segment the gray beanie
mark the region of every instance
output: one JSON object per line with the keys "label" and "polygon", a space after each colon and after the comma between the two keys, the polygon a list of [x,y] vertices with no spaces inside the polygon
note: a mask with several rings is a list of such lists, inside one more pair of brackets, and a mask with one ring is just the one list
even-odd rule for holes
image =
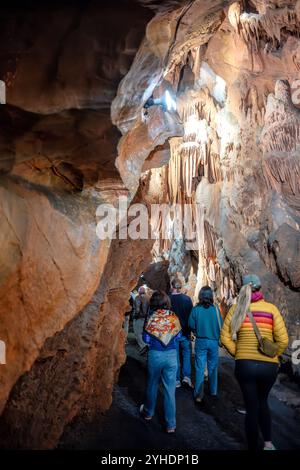
{"label": "gray beanie", "polygon": [[250,284],[253,288],[257,288],[261,287],[261,283],[260,279],[257,275],[253,274],[247,274],[249,275],[244,275],[242,281],[243,285]]}

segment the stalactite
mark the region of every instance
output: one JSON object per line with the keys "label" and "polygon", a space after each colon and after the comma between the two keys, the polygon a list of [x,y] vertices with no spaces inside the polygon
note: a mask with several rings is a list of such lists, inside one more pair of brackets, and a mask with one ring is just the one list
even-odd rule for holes
{"label": "stalactite", "polygon": [[228,277],[226,276],[224,276],[223,279],[222,292],[223,298],[227,300],[229,297],[229,284]]}
{"label": "stalactite", "polygon": [[208,125],[215,120],[216,113],[220,110],[220,106],[216,102],[209,92],[208,88],[204,87],[196,93],[194,92],[184,95],[184,99],[178,99],[178,112],[182,121],[187,122],[191,116],[195,116],[199,120],[207,120]]}
{"label": "stalactite", "polygon": [[289,185],[291,192],[295,195],[300,193],[300,160],[296,157],[289,157],[285,158],[277,157],[273,157],[265,160],[263,165],[264,175],[268,186],[279,191],[281,184],[285,183]]}
{"label": "stalactite", "polygon": [[[297,200],[300,190],[300,163],[298,154],[300,146],[300,111],[292,104],[290,87],[287,81],[277,80],[275,87],[275,93],[269,96],[267,104],[265,119],[265,125],[262,131],[260,142],[264,155],[263,168],[263,172],[268,188],[272,188],[281,193],[285,193],[285,196],[289,197],[289,201],[295,208],[298,204]],[[297,196],[293,201],[291,196]]]}
{"label": "stalactite", "polygon": [[193,219],[195,222],[195,227],[193,228],[197,229],[197,238],[198,252],[203,256],[205,240],[205,231],[204,227],[205,211],[204,206],[200,204],[192,204],[193,215]]}
{"label": "stalactite", "polygon": [[205,175],[210,183],[212,184],[218,182],[222,180],[221,168],[220,167],[220,159],[218,155],[211,152],[210,153],[208,159],[207,170],[207,174]]}
{"label": "stalactite", "polygon": [[[291,152],[296,150],[297,146],[300,142],[300,122],[295,122],[291,121],[287,123],[282,122],[280,126],[276,125],[270,128],[269,126],[266,130],[266,133],[261,136],[264,141],[264,151],[267,152],[282,151]],[[273,117],[276,119],[276,116]]]}
{"label": "stalactite", "polygon": [[207,259],[215,259],[216,257],[216,245],[217,237],[209,223],[206,221],[204,221],[204,254]]}
{"label": "stalactite", "polygon": [[208,273],[209,271],[209,277],[212,282],[215,282],[216,278],[215,264],[214,263],[212,259],[210,259],[209,262]]}
{"label": "stalactite", "polygon": [[[184,136],[170,139],[170,159],[166,169],[167,192],[169,204],[181,204],[183,212],[183,217],[190,216],[189,229],[197,233],[196,241],[198,253],[205,259],[214,259],[216,255],[215,244],[215,236],[205,221],[205,207],[196,203],[195,194],[196,188],[202,176],[206,176],[211,184],[221,180],[220,158],[212,149],[212,138],[208,136],[213,132],[209,127],[215,120],[219,107],[209,93],[208,89],[202,89],[196,92],[186,92],[183,99],[178,102],[178,112],[184,124],[185,131]],[[168,240],[164,240],[161,245],[161,249],[166,250],[171,247],[173,233]],[[172,227],[166,227],[167,221],[161,221],[160,231],[169,230],[171,235]],[[194,55],[194,65],[196,59]]]}
{"label": "stalactite", "polygon": [[234,28],[237,33],[239,30],[240,21],[241,9],[241,4],[238,2],[236,2],[231,5],[230,6],[228,12],[228,18],[230,23]]}
{"label": "stalactite", "polygon": [[295,8],[296,16],[299,23],[300,21],[300,0],[297,0],[296,3]]}
{"label": "stalactite", "polygon": [[251,53],[259,51],[260,41],[264,41],[270,49],[271,44],[272,49],[276,48],[281,42],[282,38],[282,30],[288,30],[290,34],[299,37],[300,15],[299,1],[294,8],[286,7],[274,9],[266,7],[262,13],[253,13],[241,12],[240,4],[237,2],[230,6],[228,13],[228,19],[235,31],[243,40],[247,45]]}
{"label": "stalactite", "polygon": [[200,72],[201,60],[201,46],[197,46],[199,47],[194,48],[191,52],[193,56],[193,72],[195,77],[198,77]]}

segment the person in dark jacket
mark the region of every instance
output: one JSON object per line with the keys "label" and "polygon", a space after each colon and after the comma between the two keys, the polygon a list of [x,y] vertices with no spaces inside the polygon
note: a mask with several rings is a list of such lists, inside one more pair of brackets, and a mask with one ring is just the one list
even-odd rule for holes
{"label": "person in dark jacket", "polygon": [[149,345],[148,362],[147,368],[148,368],[147,384],[145,402],[140,408],[141,415],[146,421],[151,420],[155,412],[156,403],[159,383],[162,381],[164,402],[164,410],[167,433],[174,433],[176,429],[176,408],[175,397],[176,383],[177,361],[177,342],[181,336],[181,328],[179,320],[174,312],[170,311],[170,300],[166,293],[159,291],[155,291],[150,300],[150,309],[149,316],[146,322],[143,337],[144,342]]}
{"label": "person in dark jacket", "polygon": [[195,360],[196,378],[195,382],[194,395],[196,402],[201,402],[203,397],[203,388],[205,368],[207,362],[208,373],[210,392],[212,396],[217,396],[218,380],[218,369],[219,343],[220,335],[223,322],[219,309],[214,304],[213,294],[212,289],[208,286],[203,286],[199,293],[199,301],[198,305],[194,307],[189,318],[189,325],[196,337],[195,350]]}
{"label": "person in dark jacket", "polygon": [[142,338],[143,334],[143,329],[145,320],[147,316],[149,307],[149,298],[146,292],[146,290],[142,285],[138,290],[138,295],[134,298],[133,305],[133,328],[136,340],[140,349],[139,350],[140,354],[143,354],[146,350],[146,345]]}
{"label": "person in dark jacket", "polygon": [[190,337],[189,318],[193,305],[192,301],[189,296],[186,295],[181,292],[182,288],[182,284],[180,280],[174,279],[171,284],[172,288],[172,292],[170,296],[171,302],[171,307],[178,317],[182,328],[182,336],[178,343],[178,358],[177,381],[176,386],[180,388],[181,382],[181,363],[180,356],[182,351],[182,377],[183,375],[182,383],[192,388],[193,388],[191,377],[191,344]]}

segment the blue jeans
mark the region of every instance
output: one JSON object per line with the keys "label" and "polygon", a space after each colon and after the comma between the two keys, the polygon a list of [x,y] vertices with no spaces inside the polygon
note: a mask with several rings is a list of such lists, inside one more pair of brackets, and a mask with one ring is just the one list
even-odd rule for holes
{"label": "blue jeans", "polygon": [[210,391],[211,395],[217,395],[218,381],[218,369],[219,347],[218,340],[207,339],[197,338],[195,344],[195,364],[196,376],[194,392],[195,397],[199,396],[202,397],[203,393],[204,375],[206,364],[207,363],[209,383]]}
{"label": "blue jeans", "polygon": [[176,406],[175,399],[176,383],[177,361],[177,349],[169,349],[171,350],[162,351],[150,350],[148,354],[148,372],[146,393],[146,397],[144,405],[144,410],[147,416],[154,416],[157,398],[158,387],[161,379],[163,388],[164,408],[165,419],[168,430],[176,427]]}
{"label": "blue jeans", "polygon": [[180,354],[180,350],[182,350],[182,373],[183,377],[187,377],[191,378],[191,345],[190,341],[186,336],[182,336],[179,340],[178,342],[177,355],[178,360],[177,377],[177,381],[180,381],[181,377],[181,369]]}

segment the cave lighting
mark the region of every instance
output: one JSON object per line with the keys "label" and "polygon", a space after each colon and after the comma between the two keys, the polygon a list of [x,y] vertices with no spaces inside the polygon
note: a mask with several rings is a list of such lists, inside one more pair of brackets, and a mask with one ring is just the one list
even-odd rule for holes
{"label": "cave lighting", "polygon": [[166,90],[164,98],[168,111],[176,111],[177,107],[175,99],[173,98],[168,90]]}
{"label": "cave lighting", "polygon": [[144,105],[144,108],[147,109],[154,105],[158,105],[162,107],[164,111],[169,111],[169,112],[177,110],[177,106],[175,98],[173,97],[169,91],[170,90],[166,90],[163,96],[159,98],[153,98],[153,96],[152,96],[148,99]]}

